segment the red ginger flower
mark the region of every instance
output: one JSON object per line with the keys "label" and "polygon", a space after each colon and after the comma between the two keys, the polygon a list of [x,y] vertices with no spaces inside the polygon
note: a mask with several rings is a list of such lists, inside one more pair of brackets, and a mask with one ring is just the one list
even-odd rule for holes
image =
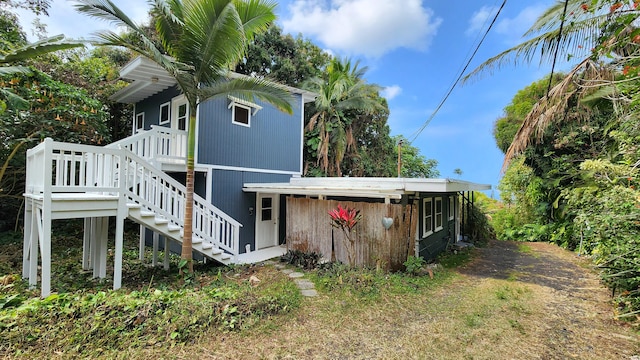
{"label": "red ginger flower", "polygon": [[361,218],[360,210],[346,208],[342,208],[339,204],[337,208],[328,212],[332,220],[332,225],[339,228],[349,231],[354,227]]}

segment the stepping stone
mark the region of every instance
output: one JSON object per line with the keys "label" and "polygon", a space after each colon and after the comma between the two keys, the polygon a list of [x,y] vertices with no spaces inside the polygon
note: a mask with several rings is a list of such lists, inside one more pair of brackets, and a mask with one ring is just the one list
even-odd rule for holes
{"label": "stepping stone", "polygon": [[314,289],[310,289],[306,290],[301,290],[301,294],[306,297],[314,297],[318,295],[317,291]]}
{"label": "stepping stone", "polygon": [[302,290],[306,290],[315,289],[314,283],[308,280],[304,279],[295,279],[294,281],[298,287],[298,288]]}
{"label": "stepping stone", "polygon": [[288,275],[289,274],[293,273],[294,271],[291,269],[285,269],[281,270],[283,273]]}
{"label": "stepping stone", "polygon": [[291,272],[290,274],[289,272],[289,277],[292,278],[300,278],[304,276],[304,274],[299,272]]}

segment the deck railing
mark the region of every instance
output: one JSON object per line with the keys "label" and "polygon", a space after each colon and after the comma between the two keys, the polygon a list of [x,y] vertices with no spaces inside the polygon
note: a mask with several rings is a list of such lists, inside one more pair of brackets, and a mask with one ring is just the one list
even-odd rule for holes
{"label": "deck railing", "polygon": [[87,145],[57,142],[47,137],[42,143],[27,151],[27,164],[26,193],[30,194],[55,193],[106,193],[115,194],[119,192],[118,176],[122,152],[119,150]]}
{"label": "deck railing", "polygon": [[[161,170],[150,164],[147,159],[131,151],[131,144],[141,144],[138,140],[118,146],[103,147],[57,142],[47,137],[44,142],[27,151],[27,166],[26,193],[40,195],[55,193],[97,193],[117,195],[123,190],[128,198],[178,226],[183,227],[184,221],[184,207],[186,196],[186,187]],[[218,247],[234,255],[239,254],[239,231],[241,224],[196,194],[194,194],[193,234],[213,243]]]}
{"label": "deck railing", "polygon": [[[184,204],[186,197],[186,187],[160,170],[148,165],[144,159],[132,153],[126,153],[125,160],[128,181],[127,194],[132,200],[153,211],[166,217],[169,221],[181,226],[184,222]],[[199,237],[211,241],[218,247],[235,255],[239,254],[239,231],[241,224],[196,194],[194,194],[193,215],[193,234]]]}
{"label": "deck railing", "polygon": [[141,131],[134,135],[108,145],[105,147],[112,148],[125,148],[140,157],[152,163],[186,164],[187,146],[187,132],[161,126],[152,125],[150,130],[145,131]]}

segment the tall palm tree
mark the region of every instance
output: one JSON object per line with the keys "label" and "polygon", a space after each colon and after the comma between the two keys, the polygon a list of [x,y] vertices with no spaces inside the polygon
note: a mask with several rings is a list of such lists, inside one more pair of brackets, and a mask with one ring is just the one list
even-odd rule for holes
{"label": "tall palm tree", "polygon": [[[582,98],[595,92],[598,86],[602,94],[614,91],[610,67],[620,67],[638,52],[637,20],[640,16],[640,1],[625,2],[614,0],[560,0],[545,11],[524,35],[532,38],[489,59],[463,78],[465,82],[512,62],[515,64],[530,63],[538,56],[540,63],[553,63],[558,59],[578,59],[577,63],[562,81],[548,91],[547,95],[539,101],[525,119],[506,153],[503,170],[514,157],[522,152],[530,143],[540,141],[547,126],[558,121],[564,121],[568,119],[565,115],[570,104],[569,99]],[[605,58],[613,59],[604,63]],[[610,87],[606,92],[603,87]]]}
{"label": "tall palm tree", "polygon": [[[8,76],[20,74],[31,75],[31,70],[25,66],[15,64],[48,53],[78,47],[85,46],[82,42],[71,40],[66,40],[63,35],[58,35],[43,39],[34,43],[28,44],[15,48],[11,48],[6,51],[0,52],[0,76]],[[14,93],[9,88],[0,87],[0,97],[6,101],[10,107],[19,108],[27,108],[29,104],[26,100]]]}
{"label": "tall palm tree", "polygon": [[269,102],[281,110],[291,113],[290,94],[285,88],[261,79],[241,77],[228,78],[229,72],[244,55],[247,42],[256,33],[265,31],[274,19],[275,2],[264,0],[151,0],[151,15],[160,43],[152,41],[141,27],[136,24],[110,0],[77,0],[76,9],[81,13],[111,22],[128,30],[129,35],[122,35],[109,31],[96,32],[96,45],[123,46],[155,62],[175,79],[178,87],[187,99],[191,110],[188,129],[185,218],[181,258],[188,263],[188,271],[193,272],[192,255],[192,236],[196,118],[197,110],[200,103],[210,98],[231,95],[250,100],[256,97]]}
{"label": "tall palm tree", "polygon": [[377,85],[368,84],[363,78],[367,68],[358,68],[359,61],[352,65],[350,59],[343,59],[333,58],[327,67],[325,77],[311,80],[308,86],[310,90],[316,92],[318,96],[315,101],[315,112],[311,117],[307,126],[307,131],[317,130],[320,138],[317,151],[317,160],[325,174],[341,176],[341,163],[344,158],[346,151],[356,146],[356,141],[353,135],[352,119],[347,116],[347,111],[363,111],[369,114],[383,107],[377,96],[379,89]]}

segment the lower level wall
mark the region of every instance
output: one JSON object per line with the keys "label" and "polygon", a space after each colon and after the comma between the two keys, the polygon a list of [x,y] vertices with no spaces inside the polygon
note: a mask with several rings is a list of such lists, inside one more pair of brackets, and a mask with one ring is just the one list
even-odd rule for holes
{"label": "lower level wall", "polygon": [[[326,260],[348,263],[348,255],[345,238],[341,230],[333,227],[328,212],[339,205],[360,210],[362,218],[354,228],[351,235],[355,238],[354,266],[374,267],[394,271],[402,270],[408,255],[414,255],[414,232],[418,219],[418,213],[415,205],[389,204],[380,203],[324,200],[288,197],[286,203],[286,242],[289,249],[321,253]],[[390,218],[393,222],[388,230],[383,225],[383,218]]]}

